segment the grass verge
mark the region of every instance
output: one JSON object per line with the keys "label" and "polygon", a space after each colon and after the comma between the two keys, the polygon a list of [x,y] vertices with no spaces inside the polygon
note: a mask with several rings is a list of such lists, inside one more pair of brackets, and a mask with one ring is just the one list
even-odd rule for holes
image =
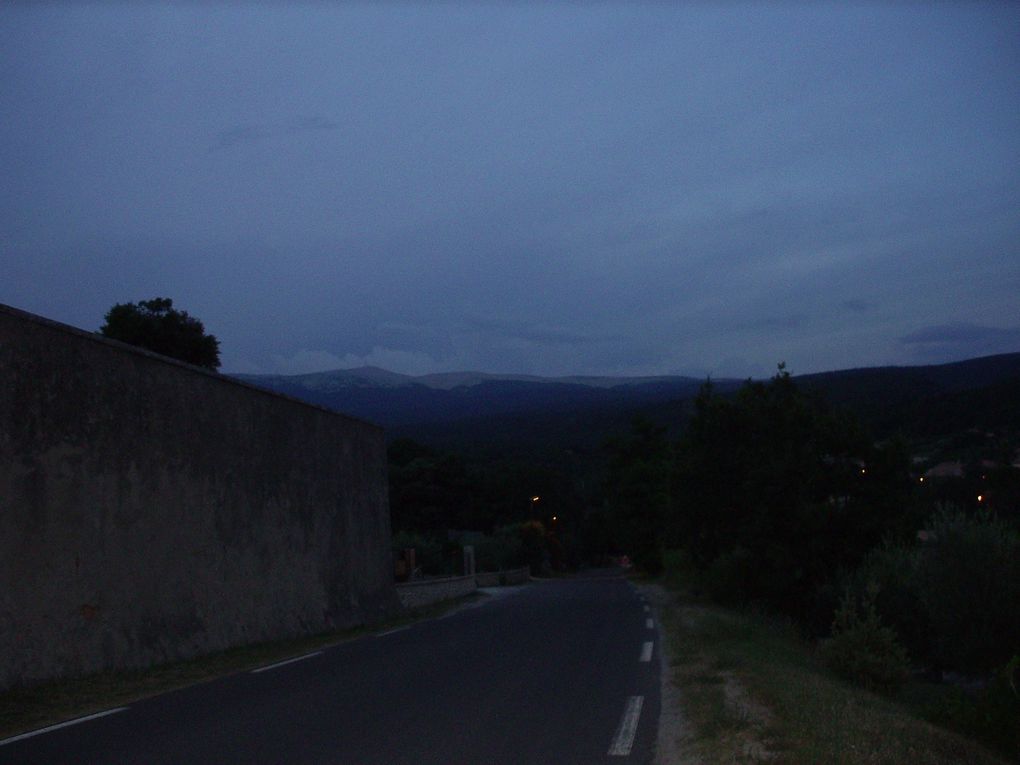
{"label": "grass verge", "polygon": [[95,712],[126,705],[148,697],[259,667],[407,624],[439,616],[485,596],[479,594],[413,611],[382,623],[299,638],[234,648],[184,661],[170,663],[142,670],[109,672],[15,689],[0,694],[0,740]]}
{"label": "grass verge", "polygon": [[926,721],[918,708],[908,701],[913,697],[909,688],[901,700],[887,698],[848,684],[833,675],[821,663],[812,645],[801,639],[791,626],[754,614],[737,612],[694,600],[682,578],[673,573],[663,579],[669,589],[659,588],[656,600],[668,645],[671,679],[678,690],[686,724],[677,747],[683,762],[718,763],[770,762],[799,764],[838,763],[847,765],[916,763],[993,765],[1008,762],[972,740]]}

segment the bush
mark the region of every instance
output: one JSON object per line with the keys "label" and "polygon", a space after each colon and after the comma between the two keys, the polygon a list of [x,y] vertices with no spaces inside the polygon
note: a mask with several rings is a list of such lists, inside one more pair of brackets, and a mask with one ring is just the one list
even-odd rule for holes
{"label": "bush", "polygon": [[974,674],[987,674],[1005,665],[1020,648],[1020,543],[1020,532],[986,513],[972,518],[960,512],[942,511],[928,524],[933,540],[923,546],[918,568],[917,583],[919,598],[930,622],[932,638],[931,658],[936,667]]}
{"label": "bush", "polygon": [[988,675],[1005,664],[1020,648],[1020,591],[1020,535],[1014,528],[988,515],[969,517],[962,513],[943,509],[927,523],[926,539],[911,546],[887,544],[872,551],[850,581],[849,588],[859,601],[870,597],[881,620],[893,627],[915,659],[937,670],[952,670],[972,675]]}
{"label": "bush", "polygon": [[856,597],[848,593],[837,611],[832,629],[832,637],[822,642],[822,653],[827,664],[840,675],[873,690],[895,693],[909,676],[909,663],[906,651],[900,643],[894,630],[882,624],[874,605],[870,599],[865,601],[859,609]]}
{"label": "bush", "polygon": [[538,521],[527,521],[519,526],[522,560],[529,566],[532,575],[546,575],[549,570],[549,553],[547,541],[547,534],[544,526]]}
{"label": "bush", "polygon": [[959,688],[950,688],[941,698],[927,705],[925,715],[929,721],[973,737],[1009,757],[1020,761],[1020,700],[1013,675],[1014,669],[1012,663],[1003,670],[997,672],[988,686],[977,691],[969,693]]}
{"label": "bush", "polygon": [[753,597],[755,591],[753,565],[750,553],[744,548],[738,545],[733,549],[723,553],[716,558],[709,567],[704,578],[704,585],[711,597],[721,603],[734,604],[742,603]]}
{"label": "bush", "polygon": [[847,586],[859,602],[870,598],[882,622],[892,627],[910,655],[916,660],[925,662],[930,661],[931,647],[931,628],[926,610],[920,597],[918,575],[922,551],[920,547],[896,545],[887,542],[870,552]]}
{"label": "bush", "polygon": [[475,544],[477,570],[484,571],[493,571],[513,568],[523,564],[522,555],[522,542],[518,526],[505,526],[496,529],[493,535],[484,537]]}
{"label": "bush", "polygon": [[453,569],[448,554],[447,545],[440,539],[430,536],[402,531],[395,535],[392,542],[393,549],[398,550],[409,548],[415,549],[415,560],[416,566],[422,574],[432,576],[452,573]]}

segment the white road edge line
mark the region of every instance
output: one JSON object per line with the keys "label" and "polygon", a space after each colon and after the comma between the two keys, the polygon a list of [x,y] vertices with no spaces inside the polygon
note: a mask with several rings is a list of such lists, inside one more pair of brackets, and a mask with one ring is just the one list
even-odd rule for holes
{"label": "white road edge line", "polygon": [[256,669],[251,670],[252,675],[270,670],[290,664],[308,659],[318,655],[322,654],[322,651],[316,651],[311,653],[279,662]]}
{"label": "white road edge line", "polygon": [[631,751],[636,733],[641,711],[643,704],[643,696],[630,696],[627,701],[620,723],[607,754],[611,756],[628,756]]}
{"label": "white road edge line", "polygon": [[640,658],[640,662],[650,662],[652,656],[653,650],[653,641],[647,641],[643,643],[642,651]]}
{"label": "white road edge line", "polygon": [[375,634],[376,637],[380,637],[396,633],[410,629],[410,625],[406,625],[404,626],[398,627],[390,630]]}
{"label": "white road edge line", "polygon": [[654,627],[654,623],[652,618],[647,618],[645,623],[647,629],[653,629]]}
{"label": "white road edge line", "polygon": [[11,737],[6,739],[0,740],[0,747],[18,741],[74,725],[110,715],[127,710],[129,707],[120,707],[89,715],[22,734]]}

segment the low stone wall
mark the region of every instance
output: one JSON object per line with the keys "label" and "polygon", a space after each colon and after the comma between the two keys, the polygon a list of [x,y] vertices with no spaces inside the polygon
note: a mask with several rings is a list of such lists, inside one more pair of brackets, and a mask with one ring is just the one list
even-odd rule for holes
{"label": "low stone wall", "polygon": [[439,602],[459,598],[475,592],[479,587],[490,587],[525,584],[530,578],[530,569],[526,567],[519,569],[496,572],[480,572],[474,575],[417,581],[397,584],[396,589],[402,605],[408,609],[419,608]]}
{"label": "low stone wall", "polygon": [[462,576],[441,579],[416,581],[396,585],[397,594],[403,606],[408,609],[421,608],[441,601],[459,598],[477,591],[477,584],[474,576]]}
{"label": "low stone wall", "polygon": [[517,585],[526,583],[530,577],[530,572],[528,567],[524,567],[519,569],[495,572],[480,572],[476,574],[477,587],[492,587],[510,585]]}

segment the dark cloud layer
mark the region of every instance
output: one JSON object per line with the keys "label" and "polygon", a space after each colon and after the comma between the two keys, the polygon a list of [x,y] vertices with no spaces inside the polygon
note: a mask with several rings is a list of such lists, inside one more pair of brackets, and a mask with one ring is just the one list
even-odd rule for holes
{"label": "dark cloud layer", "polygon": [[974,355],[991,355],[1002,353],[1016,352],[1020,347],[1020,326],[1008,328],[981,326],[963,323],[955,323],[922,327],[900,338],[900,342],[920,358],[937,360]]}
{"label": "dark cloud layer", "polygon": [[112,303],[168,294],[220,336],[228,370],[296,372],[369,363],[412,374],[458,369],[547,374],[769,374],[782,359],[796,372],[917,361],[943,361],[1020,348],[1015,329],[1020,288],[1020,76],[1019,8],[1007,5],[911,6],[623,5],[222,5],[176,6],[17,4],[0,7],[0,174],[0,301],[91,329]]}
{"label": "dark cloud layer", "polygon": [[294,135],[305,131],[338,130],[342,127],[337,123],[321,117],[306,117],[293,120],[286,124],[277,126],[261,125],[238,125],[220,132],[210,150],[219,150],[228,149],[240,144]]}

